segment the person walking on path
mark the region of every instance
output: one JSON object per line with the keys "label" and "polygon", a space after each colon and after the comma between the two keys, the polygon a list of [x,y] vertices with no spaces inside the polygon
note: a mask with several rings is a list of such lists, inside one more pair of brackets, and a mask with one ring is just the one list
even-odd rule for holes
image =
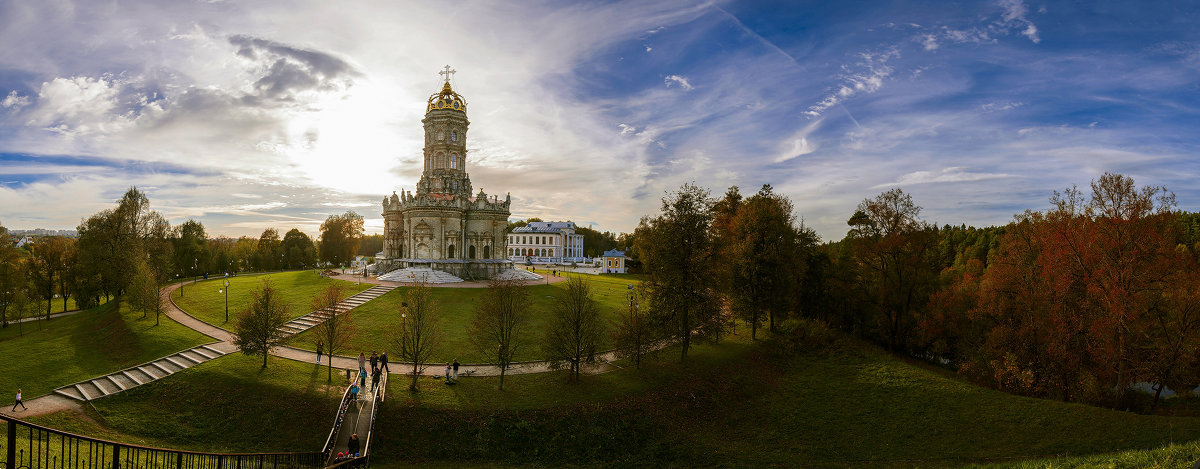
{"label": "person walking on path", "polygon": [[451,370],[452,368],[451,363],[446,363],[444,371],[445,383],[449,384],[450,382],[450,376]]}
{"label": "person walking on path", "polygon": [[364,353],[360,352],[360,356],[358,358],[358,362],[360,371],[366,370],[365,369],[365,364],[366,360],[365,355]]}
{"label": "person walking on path", "polygon": [[369,359],[371,366],[372,373],[375,373],[377,369],[379,360],[379,356],[376,351],[373,351]]}
{"label": "person walking on path", "polygon": [[381,367],[384,372],[390,372],[389,368],[388,367],[388,357],[386,351],[385,351],[381,354],[380,358],[381,362]]}
{"label": "person walking on path", "polygon": [[360,387],[366,388],[366,382],[367,374],[365,370],[365,369],[361,370],[360,371]]}
{"label": "person walking on path", "polygon": [[357,384],[355,383],[351,385],[350,393],[350,397],[352,401],[357,400],[357,396],[359,392],[359,388]]}
{"label": "person walking on path", "polygon": [[20,387],[17,392],[15,398],[15,402],[12,411],[15,412],[17,405],[21,406],[23,410],[27,410],[27,407],[23,404],[22,395],[22,390]]}
{"label": "person walking on path", "polygon": [[320,364],[322,355],[323,353],[323,343],[322,341],[318,341],[316,345],[316,355],[317,359],[315,363]]}
{"label": "person walking on path", "polygon": [[371,387],[372,391],[376,390],[379,385],[382,370],[377,368],[373,371],[372,376],[372,383]]}
{"label": "person walking on path", "polygon": [[458,377],[460,364],[456,358],[452,364],[452,373],[453,381],[457,383]]}
{"label": "person walking on path", "polygon": [[358,457],[358,455],[360,448],[360,443],[358,435],[355,433],[351,435],[351,436],[348,442],[348,452],[352,454],[354,457]]}

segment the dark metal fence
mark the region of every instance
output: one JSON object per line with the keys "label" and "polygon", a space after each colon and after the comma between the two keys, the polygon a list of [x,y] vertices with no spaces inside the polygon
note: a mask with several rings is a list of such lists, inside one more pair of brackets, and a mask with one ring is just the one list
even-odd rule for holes
{"label": "dark metal fence", "polygon": [[91,438],[48,428],[0,415],[0,421],[5,422],[0,440],[0,469],[98,468],[109,469],[133,468],[170,469],[269,469],[324,468],[324,456],[321,452],[301,453],[259,453],[225,454],[194,452],[139,446]]}

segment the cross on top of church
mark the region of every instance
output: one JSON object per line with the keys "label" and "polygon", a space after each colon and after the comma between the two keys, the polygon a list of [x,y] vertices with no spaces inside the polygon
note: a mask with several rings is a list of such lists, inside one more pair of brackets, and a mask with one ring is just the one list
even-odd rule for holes
{"label": "cross on top of church", "polygon": [[449,65],[446,65],[443,71],[438,72],[439,75],[443,75],[446,82],[448,83],[450,79],[451,75],[453,75],[457,71],[452,69]]}

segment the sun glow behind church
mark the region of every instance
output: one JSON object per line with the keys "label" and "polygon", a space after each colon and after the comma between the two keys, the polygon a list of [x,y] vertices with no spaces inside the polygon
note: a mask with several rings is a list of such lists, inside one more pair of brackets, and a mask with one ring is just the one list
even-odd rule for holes
{"label": "sun glow behind church", "polygon": [[0,61],[0,221],[12,228],[73,228],[82,216],[100,209],[137,184],[174,224],[195,216],[215,235],[257,235],[266,227],[314,229],[328,215],[352,208],[366,215],[369,229],[380,226],[377,197],[414,185],[420,173],[422,103],[441,83],[437,70],[448,63],[459,70],[454,85],[471,99],[473,133],[467,161],[477,187],[513,192],[513,218],[566,219],[615,231],[631,231],[641,215],[655,211],[661,194],[691,180],[720,192],[734,183],[749,191],[769,182],[795,202],[798,215],[828,239],[840,238],[855,203],[893,186],[914,194],[930,222],[1001,224],[1017,211],[1045,206],[1048,191],[1114,171],[1175,189],[1185,210],[1200,202],[1200,162],[1195,159],[1200,98],[1193,88],[1200,40],[1195,6],[1145,7],[1126,2],[1028,4],[1009,0],[940,5],[881,2],[864,7],[838,2],[788,3],[610,2],[606,3],[446,2],[423,4],[304,2],[120,3],[8,3],[0,11]]}

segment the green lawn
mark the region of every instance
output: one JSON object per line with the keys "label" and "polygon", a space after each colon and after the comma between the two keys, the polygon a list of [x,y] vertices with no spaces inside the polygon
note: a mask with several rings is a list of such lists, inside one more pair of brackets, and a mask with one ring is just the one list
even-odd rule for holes
{"label": "green lawn", "polygon": [[[64,312],[64,301],[60,298],[56,298],[51,301],[51,315],[58,314]],[[76,303],[76,299],[73,297],[69,297],[66,302],[66,307],[65,311],[69,311],[76,310],[78,307]],[[40,314],[45,315],[46,300],[38,300],[40,307]],[[104,304],[107,300],[101,296],[100,304]]]}
{"label": "green lawn", "polygon": [[848,339],[836,351],[783,360],[758,347],[744,344],[744,335],[720,345],[696,347],[686,367],[677,366],[675,352],[667,351],[640,373],[627,370],[586,377],[580,385],[565,385],[561,375],[514,376],[500,393],[493,379],[471,379],[451,388],[429,380],[417,397],[411,397],[399,379],[392,382],[391,401],[377,421],[381,449],[372,462],[387,468],[387,461],[461,463],[496,462],[514,464],[643,464],[687,466],[889,467],[955,467],[967,464],[1066,455],[1066,459],[1012,463],[1006,467],[1094,467],[1112,457],[1127,461],[1116,467],[1179,467],[1194,460],[1200,448],[1200,418],[1147,416],[1080,405],[1015,396],[971,385],[941,370],[903,360]]}
{"label": "green lawn", "polygon": [[1200,439],[1180,444],[1170,444],[1159,448],[1147,450],[1133,450],[1084,456],[1047,458],[994,464],[985,466],[981,465],[965,466],[971,468],[1008,469],[1065,469],[1088,468],[1125,469],[1167,469],[1190,468],[1196,461],[1200,461]]}
{"label": "green lawn", "polygon": [[111,302],[91,310],[39,323],[25,323],[20,326],[14,324],[0,331],[0,379],[0,389],[8,399],[21,386],[27,399],[47,393],[60,386],[106,374],[213,340],[161,315],[161,325],[156,325],[153,313],[143,319],[141,313],[128,312],[127,302],[121,302],[121,312],[116,311],[117,302]]}
{"label": "green lawn", "polygon": [[[826,467],[954,467],[991,462],[1014,468],[1071,467],[1185,467],[1200,455],[1200,418],[1151,416],[1012,395],[974,386],[941,369],[896,357],[854,339],[841,338],[825,349],[782,357],[766,342],[751,343],[744,331],[718,344],[695,345],[685,366],[678,363],[678,349],[666,349],[638,370],[627,367],[568,383],[563,373],[509,376],[501,392],[495,378],[463,378],[456,387],[423,377],[419,393],[410,393],[403,378],[395,375],[375,427],[373,466],[382,468],[418,464],[604,465]],[[209,362],[155,383],[95,402],[99,426],[75,414],[60,413],[37,421],[60,428],[151,445],[218,451],[280,451],[318,448],[327,431],[342,380],[335,376],[336,387],[325,388],[324,370],[315,365],[272,358],[268,369],[261,373],[255,358],[234,355]]]}
{"label": "green lawn", "polygon": [[[244,275],[230,278],[230,289],[228,295],[228,307],[230,323],[236,321],[237,314],[244,310],[249,304],[251,292],[262,287],[264,280],[269,281],[277,290],[291,311],[290,318],[302,316],[311,312],[311,301],[316,294],[331,285],[340,285],[344,287],[346,297],[367,289],[374,285],[321,277],[317,272],[307,270],[275,273],[262,275]],[[225,324],[226,304],[226,296],[223,292],[222,278],[216,278],[205,281],[200,281],[195,283],[185,282],[182,289],[176,289],[172,294],[172,298],[179,307],[193,316],[211,324],[231,330],[232,324]]]}
{"label": "green lawn", "polygon": [[[469,342],[468,327],[475,314],[475,306],[487,289],[481,288],[437,288],[431,289],[442,314],[440,324],[443,335],[442,342],[435,352],[433,362],[445,362],[457,359],[465,363],[486,363],[489,359],[479,354]],[[360,351],[391,351],[390,356],[395,359],[393,336],[397,333],[401,306],[408,288],[400,287],[355,309],[351,315],[357,332],[349,348],[340,352],[344,355],[355,355]],[[527,286],[532,304],[530,310],[530,322],[526,330],[530,343],[518,351],[517,361],[537,360],[542,358],[538,344],[549,323],[551,308],[556,296],[565,290],[565,282]],[[615,280],[583,275],[592,284],[594,298],[605,318],[615,319],[619,310],[626,307],[629,279]],[[315,351],[316,331],[309,330],[294,338],[292,345]]]}
{"label": "green lawn", "polygon": [[325,370],[315,365],[272,357],[266,370],[261,368],[261,358],[232,354],[176,373],[170,377],[92,402],[95,409],[86,418],[69,411],[29,419],[35,423],[76,433],[135,444],[210,452],[258,452],[319,451],[324,443],[344,389],[337,375],[332,386],[327,385]]}

